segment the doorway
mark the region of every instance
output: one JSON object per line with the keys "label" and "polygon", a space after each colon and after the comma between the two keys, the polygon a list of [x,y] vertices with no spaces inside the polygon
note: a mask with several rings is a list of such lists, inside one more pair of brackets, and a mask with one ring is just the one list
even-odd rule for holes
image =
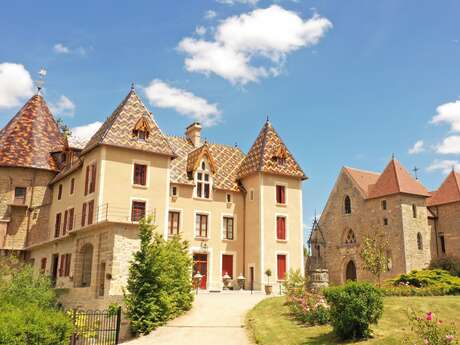
{"label": "doorway", "polygon": [[345,279],[346,281],[350,280],[355,281],[357,280],[356,268],[355,264],[353,260],[350,260],[347,265],[346,268],[346,274]]}
{"label": "doorway", "polygon": [[56,285],[57,278],[58,272],[58,268],[59,254],[54,254],[52,255],[51,268],[51,282],[53,287],[57,286]]}
{"label": "doorway", "polygon": [[202,289],[206,289],[207,285],[207,259],[208,255],[206,254],[194,254],[193,257],[193,277],[199,271],[202,276],[200,287]]}
{"label": "doorway", "polygon": [[222,257],[222,277],[226,274],[228,274],[233,280],[233,255],[229,254],[223,254]]}

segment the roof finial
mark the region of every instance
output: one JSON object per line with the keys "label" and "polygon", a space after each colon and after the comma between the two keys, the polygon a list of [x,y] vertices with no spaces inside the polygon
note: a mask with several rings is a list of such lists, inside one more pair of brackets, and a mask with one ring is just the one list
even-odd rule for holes
{"label": "roof finial", "polygon": [[452,172],[456,173],[455,172],[455,164],[452,164]]}
{"label": "roof finial", "polygon": [[415,166],[414,165],[413,172],[414,170],[415,179],[418,180],[418,174],[417,174],[419,170],[419,168],[418,168]]}
{"label": "roof finial", "polygon": [[133,81],[131,84],[131,91],[135,91],[135,84]]}
{"label": "roof finial", "polygon": [[269,115],[267,115],[266,119],[266,123],[269,123],[270,122],[269,117]]}
{"label": "roof finial", "polygon": [[395,154],[393,151],[392,156],[392,160],[395,160]]}
{"label": "roof finial", "polygon": [[37,95],[39,95],[45,83],[45,78],[47,74],[47,70],[43,67],[41,67],[38,73],[39,77],[39,79],[35,81],[35,82],[37,89]]}

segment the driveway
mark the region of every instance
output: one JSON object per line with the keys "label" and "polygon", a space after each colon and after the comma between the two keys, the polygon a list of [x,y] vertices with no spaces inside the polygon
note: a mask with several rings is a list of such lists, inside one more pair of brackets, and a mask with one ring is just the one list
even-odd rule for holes
{"label": "driveway", "polygon": [[125,343],[125,345],[178,345],[182,344],[191,345],[250,345],[244,326],[245,313],[265,297],[265,295],[259,292],[252,294],[245,291],[237,291],[235,292],[207,293],[200,293],[195,300],[193,308],[184,315],[169,322],[166,326],[159,328],[150,334]]}

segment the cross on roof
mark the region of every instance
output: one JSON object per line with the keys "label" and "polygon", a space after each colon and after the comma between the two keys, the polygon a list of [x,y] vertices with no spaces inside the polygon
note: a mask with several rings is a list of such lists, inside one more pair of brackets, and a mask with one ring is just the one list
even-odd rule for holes
{"label": "cross on roof", "polygon": [[413,172],[414,170],[415,179],[418,180],[418,174],[417,174],[420,169],[415,166],[414,165]]}

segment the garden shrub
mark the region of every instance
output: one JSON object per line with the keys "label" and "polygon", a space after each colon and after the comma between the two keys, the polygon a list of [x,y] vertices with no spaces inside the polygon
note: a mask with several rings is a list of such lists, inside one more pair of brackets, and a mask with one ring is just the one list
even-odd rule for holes
{"label": "garden shrub", "polygon": [[452,257],[443,257],[441,258],[433,259],[430,264],[429,268],[432,269],[441,269],[447,271],[452,275],[459,277],[460,277],[460,259],[459,259]]}
{"label": "garden shrub", "polygon": [[125,296],[128,317],[131,322],[131,328],[134,334],[148,334],[154,329],[191,308],[193,300],[192,285],[192,261],[188,249],[188,243],[182,240],[177,236],[167,241],[158,233],[153,235],[154,228],[151,224],[151,217],[141,221],[139,226],[141,243],[141,249],[134,254],[134,258],[130,265],[127,289]]}
{"label": "garden shrub", "polygon": [[306,288],[307,279],[302,274],[300,270],[291,270],[286,274],[285,280],[283,283],[283,289],[288,297],[293,296],[299,297],[303,296]]}
{"label": "garden shrub", "polygon": [[405,340],[405,344],[418,344],[441,345],[458,345],[459,343],[456,332],[455,324],[446,322],[439,319],[433,312],[419,313],[412,311],[408,315],[411,326],[411,329],[415,336],[407,336]]}
{"label": "garden shrub", "polygon": [[355,339],[368,338],[371,334],[370,325],[376,324],[381,317],[383,312],[383,300],[381,291],[369,283],[365,282],[355,282],[349,281],[344,285],[325,289],[324,293],[327,301],[330,306],[330,321],[335,333],[342,339]]}
{"label": "garden shrub", "polygon": [[428,270],[412,271],[407,274],[403,274],[393,279],[387,281],[384,287],[384,291],[385,295],[402,296],[428,296],[451,295],[456,295],[460,294],[460,278],[453,276],[445,270],[436,269],[434,270]]}

